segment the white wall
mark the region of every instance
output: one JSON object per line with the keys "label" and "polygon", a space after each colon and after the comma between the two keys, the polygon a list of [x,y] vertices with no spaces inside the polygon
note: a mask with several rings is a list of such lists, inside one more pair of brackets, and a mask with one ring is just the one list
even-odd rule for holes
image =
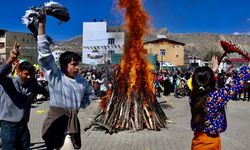
{"label": "white wall", "polygon": [[196,64],[197,62],[199,66],[205,66],[205,62],[203,60],[199,59],[197,59],[194,61],[194,59],[189,59],[189,64],[196,62]]}
{"label": "white wall", "polygon": [[[109,51],[113,51],[116,53],[122,53],[122,49],[124,44],[124,32],[107,32],[107,22],[84,22],[83,25],[83,39],[82,62],[86,64],[93,64],[91,65],[103,64],[109,60],[110,60],[110,58]],[[116,42],[112,45],[108,45],[108,40],[110,38],[114,38]],[[90,57],[87,56],[90,55]]]}
{"label": "white wall", "polygon": [[5,43],[6,41],[5,37],[0,37],[0,42],[1,42]]}
{"label": "white wall", "polygon": [[65,52],[60,50],[56,50],[52,52],[53,58],[54,56],[55,61],[59,61],[59,58],[62,53],[63,53]]}

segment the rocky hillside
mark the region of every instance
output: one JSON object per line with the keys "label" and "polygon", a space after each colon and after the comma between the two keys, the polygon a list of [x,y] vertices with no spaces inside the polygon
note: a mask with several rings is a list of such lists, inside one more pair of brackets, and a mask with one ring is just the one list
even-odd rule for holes
{"label": "rocky hillside", "polygon": [[165,29],[154,29],[151,34],[150,34],[145,38],[148,42],[148,40],[152,40],[157,34],[161,34],[166,36],[166,38],[180,42],[185,43],[185,56],[197,56],[202,57],[204,58],[208,51],[219,51],[223,52],[223,50],[220,45],[219,41],[221,40],[230,41],[235,44],[241,49],[246,52],[250,52],[250,35],[230,35],[222,34],[202,33],[178,34],[170,33]]}
{"label": "rocky hillside", "polygon": [[79,53],[83,52],[82,51],[82,36],[80,35],[75,37],[74,37],[68,40],[64,41],[55,42],[55,44],[51,46],[51,49],[54,50],[72,51]]}
{"label": "rocky hillside", "polygon": [[[197,56],[202,57],[204,58],[208,51],[212,50],[217,51],[223,51],[219,43],[220,39],[221,40],[231,41],[237,45],[243,50],[247,52],[250,52],[250,35],[231,35],[219,34],[203,33],[181,34],[176,34],[170,33],[165,29],[153,29],[152,32],[145,37],[145,41],[147,41],[152,40],[156,38],[156,35],[160,35],[158,34],[164,35],[168,38],[179,42],[185,43],[185,56]],[[67,50],[74,51],[80,53],[82,49],[82,36],[76,36],[69,40],[61,42],[57,42],[52,48],[54,50],[58,49],[63,50]]]}
{"label": "rocky hillside", "polygon": [[185,47],[185,54],[187,55],[191,55],[204,57],[207,53],[207,52],[212,50],[217,51],[223,51],[221,47],[219,42],[220,40],[231,41],[236,44],[239,48],[243,50],[243,51],[250,52],[250,35],[228,35],[220,34],[200,33],[194,33],[192,34],[166,34],[166,37],[170,39],[178,41],[186,44]]}

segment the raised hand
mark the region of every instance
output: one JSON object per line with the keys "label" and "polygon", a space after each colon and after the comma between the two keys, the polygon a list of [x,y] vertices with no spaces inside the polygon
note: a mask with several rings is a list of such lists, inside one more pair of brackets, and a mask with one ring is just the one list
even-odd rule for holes
{"label": "raised hand", "polygon": [[10,52],[10,56],[7,61],[7,63],[11,64],[16,61],[19,55],[20,54],[19,49],[20,44],[17,42],[15,42],[11,51]]}
{"label": "raised hand", "polygon": [[39,20],[38,27],[38,35],[42,35],[46,34],[46,15],[45,18],[41,20]]}
{"label": "raised hand", "polygon": [[212,66],[212,70],[215,72],[216,72],[219,66],[218,59],[218,57],[217,56],[213,56],[211,62]]}

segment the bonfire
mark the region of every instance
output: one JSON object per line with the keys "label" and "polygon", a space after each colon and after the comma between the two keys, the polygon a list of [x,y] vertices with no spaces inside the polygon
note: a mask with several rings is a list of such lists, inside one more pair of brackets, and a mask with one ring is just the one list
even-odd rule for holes
{"label": "bonfire", "polygon": [[150,17],[143,8],[141,0],[118,0],[118,8],[121,10],[125,10],[125,17],[127,36],[124,52],[120,65],[116,71],[116,75],[113,84],[113,90],[108,92],[106,96],[102,98],[99,106],[100,110],[92,122],[92,125],[96,125],[105,129],[110,133],[126,130],[132,130],[136,131],[145,129],[154,130],[159,130],[166,127],[166,122],[167,118],[155,96],[154,79],[152,68],[152,66],[147,59],[147,51],[143,47],[143,36],[150,31],[149,22]]}

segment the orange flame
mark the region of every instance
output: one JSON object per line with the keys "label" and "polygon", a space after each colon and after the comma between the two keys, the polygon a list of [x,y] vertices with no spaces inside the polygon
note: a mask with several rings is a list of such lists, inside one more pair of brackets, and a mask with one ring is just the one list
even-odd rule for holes
{"label": "orange flame", "polygon": [[119,0],[118,5],[119,9],[125,9],[125,16],[126,26],[128,37],[126,40],[124,54],[121,61],[120,68],[120,72],[117,78],[122,84],[118,85],[126,92],[127,92],[127,96],[130,97],[131,93],[135,91],[135,94],[140,94],[140,91],[145,91],[150,96],[153,92],[153,75],[151,69],[151,64],[147,60],[147,51],[143,47],[143,36],[150,30],[149,23],[150,18],[146,11],[143,8],[141,0]]}

